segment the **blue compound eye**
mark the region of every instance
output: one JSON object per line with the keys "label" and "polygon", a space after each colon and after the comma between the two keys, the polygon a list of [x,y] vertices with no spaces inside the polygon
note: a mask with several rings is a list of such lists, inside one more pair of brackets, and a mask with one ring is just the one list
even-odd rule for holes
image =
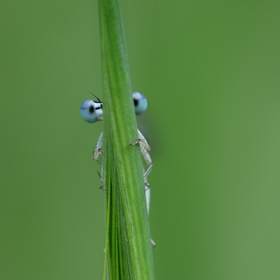
{"label": "blue compound eye", "polygon": [[142,93],[138,92],[133,92],[133,98],[135,109],[136,116],[137,115],[139,115],[143,113],[147,108],[147,100],[145,96]]}
{"label": "blue compound eye", "polygon": [[103,116],[102,103],[100,102],[98,102],[88,99],[81,104],[80,111],[82,118],[87,122],[92,123],[103,120]]}

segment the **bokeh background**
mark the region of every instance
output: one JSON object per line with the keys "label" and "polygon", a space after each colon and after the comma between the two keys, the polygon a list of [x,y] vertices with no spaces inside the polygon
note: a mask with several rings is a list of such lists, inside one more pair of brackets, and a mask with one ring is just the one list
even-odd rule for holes
{"label": "bokeh background", "polygon": [[[276,0],[260,1],[174,1],[122,0],[121,4],[125,28],[133,88],[144,93],[149,101],[148,112],[139,120],[151,145],[154,168],[149,180],[152,189],[151,228],[153,239],[158,243],[154,253],[156,279],[274,280],[280,278],[280,57],[280,2]],[[0,13],[1,30],[0,97],[0,280],[102,279],[104,238],[104,198],[97,173],[99,165],[92,161],[92,152],[102,128],[102,123],[91,125],[84,122],[79,113],[79,106],[83,100],[91,97],[90,91],[102,98],[101,73],[97,1],[42,1],[29,0],[25,1],[2,1]]]}

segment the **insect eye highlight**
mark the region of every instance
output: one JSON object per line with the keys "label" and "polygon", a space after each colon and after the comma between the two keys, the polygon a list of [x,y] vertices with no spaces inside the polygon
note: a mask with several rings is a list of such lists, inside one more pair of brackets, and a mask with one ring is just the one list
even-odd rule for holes
{"label": "insect eye highlight", "polygon": [[89,113],[92,114],[93,113],[95,109],[93,105],[92,104],[89,108]]}
{"label": "insect eye highlight", "polygon": [[134,106],[137,107],[139,102],[138,101],[137,99],[133,99],[134,102]]}

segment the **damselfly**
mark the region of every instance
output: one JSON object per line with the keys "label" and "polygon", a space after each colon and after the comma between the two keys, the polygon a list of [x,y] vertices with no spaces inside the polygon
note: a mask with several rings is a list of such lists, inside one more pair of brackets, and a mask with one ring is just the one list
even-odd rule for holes
{"label": "damselfly", "polygon": [[[139,144],[141,153],[143,158],[149,167],[145,170],[144,168],[143,174],[145,186],[145,194],[148,214],[149,213],[150,203],[150,187],[147,178],[151,171],[153,166],[151,158],[149,154],[150,147],[147,141],[141,132],[138,130],[138,139],[129,145],[134,145]],[[103,104],[96,96],[97,101],[89,99],[85,100],[81,105],[80,112],[83,118],[86,122],[93,123],[103,120]],[[142,93],[138,92],[133,92],[132,95],[133,100],[135,109],[135,115],[141,115],[147,108],[147,99]],[[101,133],[94,151],[94,160],[97,162],[102,152],[103,133]],[[102,184],[104,181],[102,175],[101,174],[101,178]],[[154,247],[155,245],[154,240],[151,240]],[[100,173],[103,174],[103,172]]]}

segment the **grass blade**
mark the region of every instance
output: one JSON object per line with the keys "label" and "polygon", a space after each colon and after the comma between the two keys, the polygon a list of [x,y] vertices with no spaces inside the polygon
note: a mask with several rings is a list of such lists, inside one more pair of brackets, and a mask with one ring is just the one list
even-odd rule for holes
{"label": "grass blade", "polygon": [[125,37],[118,0],[99,0],[99,7],[103,85],[104,103],[104,136],[103,141],[104,159],[103,163],[105,187],[107,196],[106,231],[106,238],[104,279],[154,279],[152,248],[150,241],[150,232],[144,190],[143,167],[139,147],[128,145],[137,139],[137,127],[132,96],[132,90],[125,44]]}

